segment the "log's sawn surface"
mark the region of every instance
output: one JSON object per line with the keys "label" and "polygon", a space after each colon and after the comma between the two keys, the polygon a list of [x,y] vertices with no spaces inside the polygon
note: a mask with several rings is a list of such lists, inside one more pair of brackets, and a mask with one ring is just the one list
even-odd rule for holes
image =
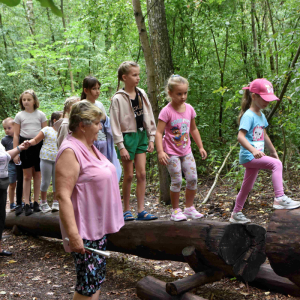
{"label": "log's sawn surface", "polygon": [[[108,250],[116,251],[136,255],[145,258],[160,260],[164,260],[185,261],[181,251],[188,246],[194,246],[197,252],[198,259],[201,263],[200,272],[202,268],[219,270],[223,271],[226,275],[235,276],[244,281],[249,282],[255,279],[260,267],[264,262],[266,257],[264,252],[266,231],[263,227],[253,224],[244,225],[240,224],[231,224],[227,222],[218,222],[202,219],[193,221],[179,222],[162,220],[148,221],[134,221],[126,223],[124,227],[117,233],[108,235]],[[12,213],[7,214],[6,226],[10,228],[15,224],[23,231],[36,235],[61,238],[58,217],[58,213],[48,213],[50,214],[36,213],[25,218],[24,214],[17,217]]]}
{"label": "log's sawn surface", "polygon": [[266,248],[266,252],[271,266],[277,275],[288,278],[297,285],[300,286],[300,209],[296,209],[292,210],[276,210],[273,214],[267,229]]}

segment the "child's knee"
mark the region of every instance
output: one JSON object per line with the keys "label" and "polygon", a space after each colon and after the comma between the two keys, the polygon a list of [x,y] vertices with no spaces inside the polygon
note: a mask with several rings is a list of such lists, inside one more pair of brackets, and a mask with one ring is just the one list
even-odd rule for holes
{"label": "child's knee", "polygon": [[14,190],[16,187],[16,182],[12,183],[9,184],[9,189]]}
{"label": "child's knee", "polygon": [[138,181],[145,181],[146,179],[146,172],[137,172],[136,175],[136,177]]}
{"label": "child's knee", "polygon": [[131,173],[127,174],[124,174],[124,178],[123,181],[128,182],[130,182],[131,183],[133,179],[133,174]]}
{"label": "child's knee", "polygon": [[176,178],[171,178],[171,185],[170,190],[173,192],[180,192],[181,187],[182,183],[182,178],[174,177]]}
{"label": "child's knee", "polygon": [[192,190],[196,190],[197,188],[197,178],[193,178],[195,179],[188,180],[186,186],[187,189]]}
{"label": "child's knee", "polygon": [[275,158],[274,163],[273,170],[277,170],[282,171],[283,168],[282,163],[280,160],[276,159]]}

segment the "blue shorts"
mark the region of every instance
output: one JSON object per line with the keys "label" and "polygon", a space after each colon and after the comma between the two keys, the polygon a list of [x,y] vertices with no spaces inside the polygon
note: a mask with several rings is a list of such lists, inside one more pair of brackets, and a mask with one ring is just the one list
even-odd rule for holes
{"label": "blue shorts", "polygon": [[8,172],[9,180],[9,184],[15,183],[17,180],[17,174],[16,167],[15,163],[11,162],[8,165]]}

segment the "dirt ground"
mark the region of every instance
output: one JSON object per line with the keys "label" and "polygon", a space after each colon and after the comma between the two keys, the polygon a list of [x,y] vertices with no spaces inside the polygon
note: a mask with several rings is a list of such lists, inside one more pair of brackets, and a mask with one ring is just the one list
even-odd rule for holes
{"label": "dirt ground", "polygon": [[[27,235],[15,236],[9,231],[5,230],[3,240],[3,248],[14,252],[13,257],[0,257],[0,298],[9,300],[16,299],[37,300],[60,299],[72,299],[76,278],[73,260],[71,256],[63,250],[61,240],[42,237],[36,238]],[[107,260],[107,275],[101,291],[100,299],[107,300],[121,299],[128,300],[133,300],[137,299],[135,288],[137,282],[146,276],[150,275],[164,281],[172,281],[194,274],[188,264],[170,261],[156,261],[143,259],[135,256],[118,253],[112,253],[112,257]],[[233,278],[227,278],[220,281],[193,290],[192,292],[206,299],[215,300],[233,300],[248,299],[275,300],[300,299],[296,297],[276,293],[251,287],[247,288],[243,283]],[[200,211],[205,214],[205,218],[228,221],[237,191],[231,182],[222,180],[214,191],[208,203],[200,208],[199,206],[212,184],[212,179],[203,178],[199,180],[198,191],[195,204]],[[270,174],[263,172],[249,197],[249,201],[244,210],[244,214],[255,223],[266,227],[273,211],[272,206],[273,191]],[[157,185],[148,185],[145,203],[146,210],[157,215],[161,219],[169,219],[170,206],[161,205],[158,200]],[[299,185],[296,177],[289,181],[289,190],[295,200],[300,198]],[[136,199],[132,196],[132,206],[136,209]],[[184,189],[180,198],[184,199]]]}

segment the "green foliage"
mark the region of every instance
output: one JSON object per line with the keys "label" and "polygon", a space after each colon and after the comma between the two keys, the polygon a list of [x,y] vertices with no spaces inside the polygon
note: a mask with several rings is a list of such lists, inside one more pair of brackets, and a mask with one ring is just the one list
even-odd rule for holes
{"label": "green foliage", "polygon": [[[251,23],[251,1],[221,0],[202,1],[198,0],[165,0],[166,15],[175,74],[179,74],[189,79],[189,90],[188,101],[194,108],[197,114],[196,123],[200,131],[204,146],[209,155],[207,161],[202,161],[196,145],[192,143],[193,151],[197,164],[198,172],[209,175],[215,174],[236,138],[238,130],[237,121],[242,95],[242,87],[257,77],[259,72],[264,77],[273,82],[276,93],[280,93],[290,68],[291,62],[299,45],[300,26],[298,2],[290,0],[283,2],[278,0],[270,1],[274,33],[271,25],[269,13],[264,2],[255,2],[255,27],[257,35],[257,50],[255,55]],[[123,60],[137,60],[141,67],[141,76],[140,87],[147,90],[145,64],[133,13],[131,1],[123,0],[64,0],[64,16],[66,23],[66,32],[63,27],[62,19],[51,13],[50,9],[60,15],[59,0],[33,1],[33,21],[28,18],[26,9],[19,0],[0,0],[11,7],[0,4],[0,11],[2,22],[0,26],[0,108],[0,117],[14,116],[18,109],[18,97],[25,89],[32,88],[37,92],[41,104],[40,108],[49,117],[53,111],[62,109],[65,98],[73,94],[81,95],[82,79],[89,74],[96,76],[102,82],[100,99],[108,111],[110,104],[110,100],[117,87],[117,68]],[[298,99],[300,95],[300,63],[293,70],[293,76],[279,110],[272,119],[268,132],[279,153],[284,152],[283,129],[285,133],[288,166],[296,168],[300,163],[298,159],[300,140],[300,105]],[[223,171],[236,183],[241,179],[243,169],[237,164],[238,148],[232,155]],[[157,171],[156,155],[152,154],[148,162],[149,177],[155,178]],[[72,71],[75,92],[71,91],[70,70]],[[144,14],[146,14],[146,1],[141,1]],[[269,113],[274,104],[266,109],[265,114]],[[223,121],[219,124],[221,108]],[[166,105],[166,101],[162,101],[160,108]],[[276,58],[278,58],[278,73],[276,67]],[[220,128],[223,136],[218,136]]]}

